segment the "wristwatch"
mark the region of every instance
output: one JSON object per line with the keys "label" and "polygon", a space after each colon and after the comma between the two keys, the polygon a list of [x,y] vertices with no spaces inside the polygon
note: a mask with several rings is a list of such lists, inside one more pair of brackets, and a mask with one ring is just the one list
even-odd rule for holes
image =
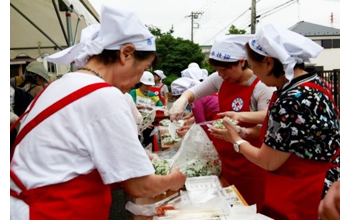
{"label": "wristwatch", "polygon": [[245,140],[238,140],[240,141],[236,141],[233,145],[235,151],[239,153],[240,151],[240,146],[242,143],[249,142]]}

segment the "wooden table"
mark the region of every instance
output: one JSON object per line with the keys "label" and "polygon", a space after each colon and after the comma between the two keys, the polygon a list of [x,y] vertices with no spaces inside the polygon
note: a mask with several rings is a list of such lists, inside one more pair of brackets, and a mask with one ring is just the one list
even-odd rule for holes
{"label": "wooden table", "polygon": [[177,145],[181,143],[180,142],[176,142],[176,141],[171,144],[165,144],[162,138],[161,137],[162,134],[168,133],[168,131],[167,127],[163,126],[159,126],[160,130],[159,128],[159,139],[160,137],[161,146],[162,150],[165,150],[175,146],[179,146]]}

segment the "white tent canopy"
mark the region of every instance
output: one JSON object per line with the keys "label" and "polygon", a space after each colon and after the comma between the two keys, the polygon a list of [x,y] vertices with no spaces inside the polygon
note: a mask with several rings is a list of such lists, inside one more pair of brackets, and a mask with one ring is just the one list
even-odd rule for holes
{"label": "white tent canopy", "polygon": [[[36,59],[45,54],[52,54],[79,42],[81,30],[88,25],[100,22],[99,21],[99,16],[88,0],[10,0],[10,58],[13,59],[21,55],[30,57]],[[70,10],[61,10],[64,9],[72,9]]]}

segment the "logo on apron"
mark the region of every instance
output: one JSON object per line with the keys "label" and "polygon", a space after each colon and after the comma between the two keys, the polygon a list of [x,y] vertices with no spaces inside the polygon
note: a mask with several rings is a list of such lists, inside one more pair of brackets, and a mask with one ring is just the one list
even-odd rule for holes
{"label": "logo on apron", "polygon": [[232,105],[232,109],[235,111],[240,111],[242,108],[244,103],[242,99],[241,98],[237,98],[233,100]]}

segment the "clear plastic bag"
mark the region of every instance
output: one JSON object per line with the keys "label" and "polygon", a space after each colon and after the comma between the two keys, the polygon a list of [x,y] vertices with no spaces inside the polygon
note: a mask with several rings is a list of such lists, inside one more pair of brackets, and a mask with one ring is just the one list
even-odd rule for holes
{"label": "clear plastic bag", "polygon": [[143,131],[150,126],[151,126],[154,121],[156,116],[156,111],[154,107],[152,110],[141,110],[140,113],[141,113],[143,118],[142,122],[138,123],[137,125],[139,134]]}
{"label": "clear plastic bag", "polygon": [[205,176],[214,175],[219,176],[221,172],[221,161],[217,152],[212,142],[207,135],[201,126],[193,124],[187,133],[182,140],[181,145],[176,154],[172,157],[173,163],[172,167],[180,167],[181,172],[185,173],[189,177]]}

